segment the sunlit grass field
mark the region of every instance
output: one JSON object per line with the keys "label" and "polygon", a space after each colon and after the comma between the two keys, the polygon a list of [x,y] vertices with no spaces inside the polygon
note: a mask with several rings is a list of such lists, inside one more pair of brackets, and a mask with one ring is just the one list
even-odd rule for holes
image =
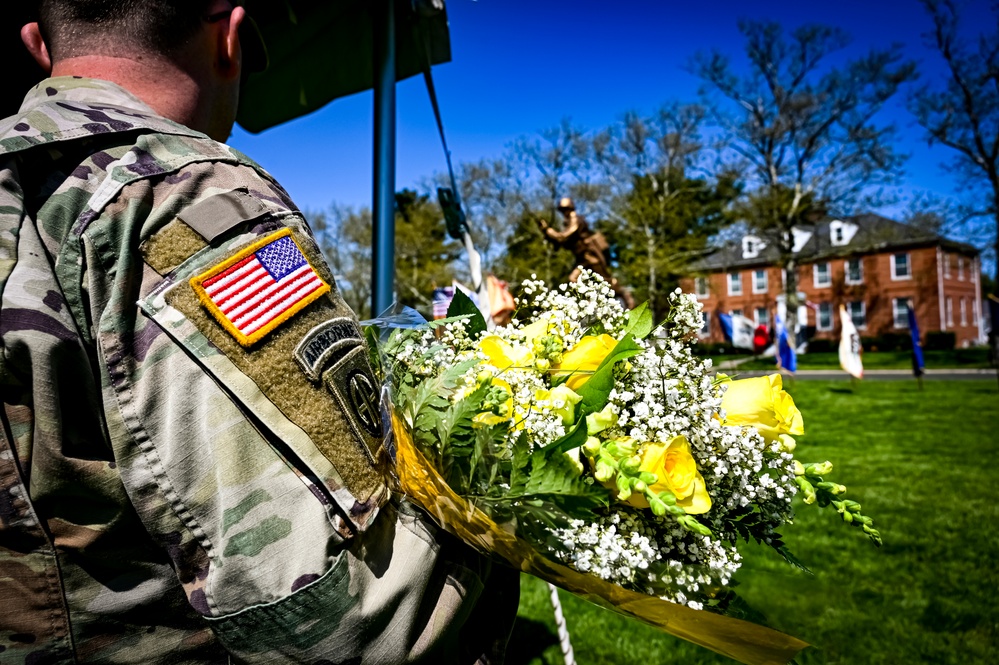
{"label": "sunlit grass field", "polygon": [[[754,608],[763,612],[771,626],[812,643],[796,663],[853,664],[923,663],[967,665],[999,662],[999,396],[996,380],[926,381],[921,393],[914,382],[860,382],[853,390],[847,381],[784,381],[803,413],[806,431],[795,454],[804,461],[832,460],[837,467],[829,479],[848,485],[848,497],[860,502],[880,530],[886,545],[878,550],[859,531],[838,521],[832,512],[796,502],[797,520],[783,532],[788,546],[814,573],[813,577],[791,569],[778,556],[755,546],[745,546],[746,562],[738,576],[740,593]],[[728,663],[732,661],[560,592],[577,662],[581,665],[618,664],[638,665]],[[522,575],[522,600],[508,660],[511,665],[562,665],[546,584]]]}

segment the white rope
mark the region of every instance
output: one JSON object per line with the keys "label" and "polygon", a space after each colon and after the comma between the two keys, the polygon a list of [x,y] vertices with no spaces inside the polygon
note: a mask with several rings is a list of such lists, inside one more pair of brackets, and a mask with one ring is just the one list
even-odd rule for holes
{"label": "white rope", "polygon": [[560,646],[563,656],[565,665],[576,665],[574,655],[564,617],[556,586],[548,582],[550,593],[550,599],[553,606],[558,632]]}

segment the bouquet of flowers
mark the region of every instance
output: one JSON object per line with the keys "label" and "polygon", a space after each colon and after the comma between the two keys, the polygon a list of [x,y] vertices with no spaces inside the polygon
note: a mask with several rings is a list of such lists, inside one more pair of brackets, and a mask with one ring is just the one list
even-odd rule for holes
{"label": "bouquet of flowers", "polygon": [[880,535],[855,502],[843,498],[846,487],[826,480],[832,463],[803,463],[794,458],[795,436],[804,433],[801,415],[776,375],[735,381],[710,373],[711,363],[692,355],[692,338],[701,325],[700,303],[676,290],[665,320],[655,325],[647,305],[625,312],[609,285],[588,271],[577,282],[550,289],[538,279],[524,282],[516,319],[508,326],[489,331],[472,303],[458,295],[445,319],[383,335],[377,360],[391,393],[400,488],[448,529],[479,549],[558,585],[744,662],[788,660],[806,644],[774,631],[725,616],[732,603],[731,578],[742,562],[738,547],[749,542],[771,547],[793,565],[800,565],[784,545],[778,531],[792,519],[791,498],[801,492],[806,503],[829,507],[879,545]]}

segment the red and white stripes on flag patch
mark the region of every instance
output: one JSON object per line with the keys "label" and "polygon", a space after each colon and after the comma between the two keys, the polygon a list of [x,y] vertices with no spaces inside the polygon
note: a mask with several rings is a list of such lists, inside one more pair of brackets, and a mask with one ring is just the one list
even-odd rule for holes
{"label": "red and white stripes on flag patch", "polygon": [[228,332],[243,346],[251,346],[307,305],[331,290],[308,261],[288,229],[283,229],[251,245],[202,274],[191,279],[191,284],[202,303]]}

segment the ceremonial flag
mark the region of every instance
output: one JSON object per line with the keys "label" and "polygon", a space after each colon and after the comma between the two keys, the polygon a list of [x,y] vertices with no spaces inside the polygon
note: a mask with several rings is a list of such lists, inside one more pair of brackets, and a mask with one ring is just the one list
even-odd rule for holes
{"label": "ceremonial flag", "polygon": [[908,322],[912,343],[912,363],[914,376],[918,378],[924,374],[924,360],[920,340],[920,335],[914,310],[910,302],[907,302],[907,310]]}
{"label": "ceremonial flag", "polygon": [[718,316],[722,330],[726,339],[733,347],[753,350],[754,346],[753,342],[754,322],[746,317],[739,315],[732,315],[719,311]]}
{"label": "ceremonial flag", "polygon": [[863,378],[863,366],[861,357],[862,347],[859,335],[850,315],[847,311],[845,305],[841,304],[839,309],[841,322],[841,338],[839,346],[839,358],[842,369],[852,376],[859,379]]}
{"label": "ceremonial flag", "polygon": [[796,371],[797,367],[795,350],[789,342],[787,330],[785,323],[786,311],[786,307],[783,302],[778,302],[777,310],[775,318],[775,330],[777,341],[777,356],[780,363],[780,367],[792,373]]}

